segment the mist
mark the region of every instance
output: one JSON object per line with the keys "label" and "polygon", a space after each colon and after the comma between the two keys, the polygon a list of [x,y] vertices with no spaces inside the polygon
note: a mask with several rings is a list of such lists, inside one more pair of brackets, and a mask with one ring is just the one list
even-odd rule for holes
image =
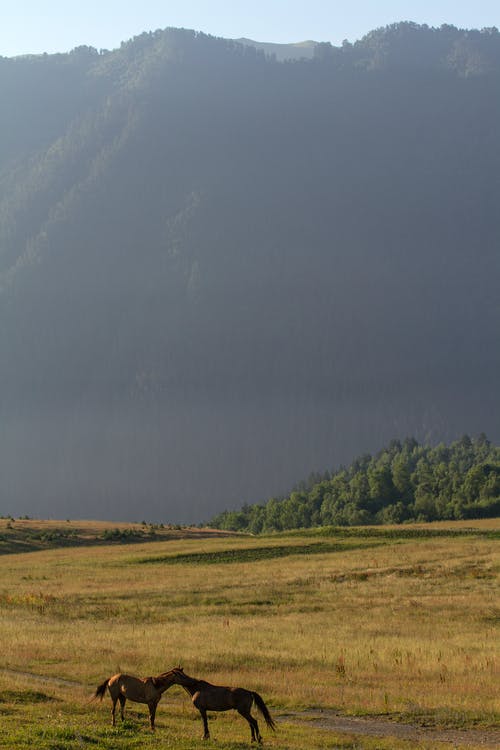
{"label": "mist", "polygon": [[312,472],[332,470],[399,437],[437,443],[485,432],[491,441],[500,440],[498,377],[500,373],[499,216],[500,34],[398,24],[341,49],[321,44],[310,60],[278,62],[250,46],[175,29],[140,36],[110,54],[82,47],[67,55],[0,60],[0,93],[7,109],[0,128],[0,467],[3,489],[0,513],[55,518],[90,518],[188,524],[204,522],[222,510],[283,495]]}

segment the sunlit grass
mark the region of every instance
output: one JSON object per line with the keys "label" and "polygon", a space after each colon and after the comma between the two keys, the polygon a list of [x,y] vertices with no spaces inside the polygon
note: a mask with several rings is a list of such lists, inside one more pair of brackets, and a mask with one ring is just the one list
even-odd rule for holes
{"label": "sunlit grass", "polygon": [[[398,540],[338,539],[333,546],[316,554],[294,554],[290,547],[314,544],[317,537],[292,537],[177,540],[134,545],[51,550],[1,557],[0,575],[0,720],[25,736],[26,747],[80,747],[77,733],[91,732],[99,748],[111,747],[110,701],[87,703],[98,683],[120,670],[142,675],[155,674],[180,663],[191,674],[224,684],[238,684],[260,692],[273,713],[310,707],[333,708],[349,714],[377,714],[454,726],[492,725],[498,715],[498,541],[484,537],[431,538]],[[191,747],[189,739],[201,737],[200,719],[181,689],[173,687],[159,705],[160,747]],[[241,717],[226,714],[216,719],[217,747],[249,742],[248,726]],[[120,729],[120,748],[148,747],[147,711],[132,707],[132,728]],[[302,730],[283,723],[276,738],[266,732],[266,745],[297,748]],[[36,681],[10,670],[71,681],[74,685]],[[287,547],[286,556],[259,558],[259,548]],[[157,561],[171,555],[198,555],[196,565],[190,558],[173,565]],[[310,727],[316,747],[345,746],[323,743],[324,731]],[[74,731],[73,739],[38,735],[43,727],[53,732]],[[28,690],[57,700],[13,699]],[[233,549],[234,561],[217,562],[217,554]],[[153,564],[143,564],[149,558],[158,560]]]}

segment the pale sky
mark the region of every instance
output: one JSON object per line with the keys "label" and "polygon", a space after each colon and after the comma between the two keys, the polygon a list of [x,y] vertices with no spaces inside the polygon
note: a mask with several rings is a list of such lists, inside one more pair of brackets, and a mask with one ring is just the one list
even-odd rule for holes
{"label": "pale sky", "polygon": [[372,29],[402,20],[409,20],[434,26],[449,23],[462,28],[500,27],[500,0],[0,0],[0,56],[8,57],[22,54],[64,52],[83,44],[102,49],[115,49],[122,42],[145,31],[169,27],[184,27],[227,38],[249,37],[255,40],[281,43],[307,40],[328,41],[338,46],[344,38],[354,42]]}

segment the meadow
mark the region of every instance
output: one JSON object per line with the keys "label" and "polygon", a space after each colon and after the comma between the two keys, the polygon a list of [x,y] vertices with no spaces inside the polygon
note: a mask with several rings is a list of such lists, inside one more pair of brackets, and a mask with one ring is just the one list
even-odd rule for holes
{"label": "meadow", "polygon": [[[0,748],[131,750],[135,748],[242,748],[250,745],[248,724],[234,712],[210,715],[211,740],[203,742],[201,721],[188,696],[177,685],[166,692],[158,707],[155,736],[148,729],[147,706],[127,703],[125,723],[111,728],[111,700],[90,701],[97,685],[119,670],[146,677],[182,664],[187,673],[220,684],[238,685],[260,692],[278,723],[275,735],[258,719],[266,746],[282,750],[350,748],[359,750],[451,747],[431,730],[455,732],[454,747],[481,747],[481,732],[490,739],[499,728],[498,671],[498,627],[500,616],[498,589],[500,519],[476,522],[352,530],[335,529],[261,537],[213,534],[196,530],[162,532],[160,539],[107,542],[101,531],[93,536],[100,542],[58,546],[58,534],[41,550],[4,554],[0,558]],[[419,740],[340,731],[314,719],[334,714],[368,720],[387,719],[389,728],[403,722],[423,728]]]}

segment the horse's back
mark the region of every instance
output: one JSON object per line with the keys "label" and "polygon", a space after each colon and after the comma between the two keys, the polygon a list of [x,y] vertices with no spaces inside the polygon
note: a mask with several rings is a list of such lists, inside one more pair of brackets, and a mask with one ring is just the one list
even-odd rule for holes
{"label": "horse's back", "polygon": [[204,685],[200,684],[198,690],[193,696],[193,702],[196,707],[214,711],[223,711],[233,709],[239,710],[241,708],[248,709],[252,706],[253,697],[251,692],[242,688],[216,686],[205,683]]}
{"label": "horse's back", "polygon": [[143,679],[130,675],[122,673],[118,673],[109,679],[108,686],[111,694],[116,693],[120,693],[127,698],[133,701],[140,702],[144,700],[145,685],[147,684],[147,680],[152,678]]}
{"label": "horse's back", "polygon": [[110,678],[108,682],[108,686],[111,690],[112,687],[117,687],[133,681],[138,679],[127,674],[121,673],[117,673]]}
{"label": "horse's back", "polygon": [[108,685],[113,685],[117,683],[122,677],[126,677],[128,676],[121,673],[118,673],[114,675],[108,680]]}

